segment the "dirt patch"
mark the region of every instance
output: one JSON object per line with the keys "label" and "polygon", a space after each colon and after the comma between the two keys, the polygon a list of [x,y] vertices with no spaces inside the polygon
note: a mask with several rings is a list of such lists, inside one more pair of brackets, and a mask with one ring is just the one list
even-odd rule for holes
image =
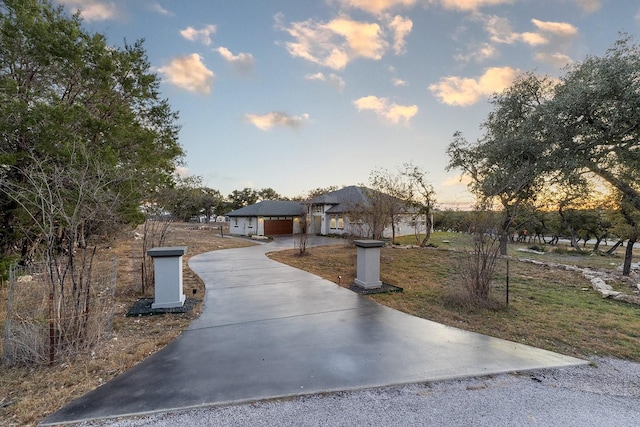
{"label": "dirt patch", "polygon": [[[204,297],[205,289],[204,284],[188,266],[188,260],[195,255],[212,250],[250,246],[255,244],[248,240],[220,236],[218,225],[212,226],[205,224],[174,224],[168,234],[165,244],[169,246],[187,246],[188,250],[183,259],[183,288],[188,297],[199,301],[194,303],[191,310],[185,313],[169,313],[160,315],[132,316],[127,317],[127,311],[141,299],[153,297],[153,289],[142,293],[141,279],[142,243],[139,238],[140,230],[133,230],[116,237],[111,245],[103,247],[101,251],[116,255],[118,262],[118,282],[116,290],[114,328],[110,339],[84,357],[74,359],[53,367],[25,368],[10,368],[0,365],[0,426],[35,425],[43,418],[66,404],[123,372],[165,346],[179,335],[201,311],[201,301]],[[0,331],[4,332],[4,324],[8,286],[4,285],[0,290]]]}

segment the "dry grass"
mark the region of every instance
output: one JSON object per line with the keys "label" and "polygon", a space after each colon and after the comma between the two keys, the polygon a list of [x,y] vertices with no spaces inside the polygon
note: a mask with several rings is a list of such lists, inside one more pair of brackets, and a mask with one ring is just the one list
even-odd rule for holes
{"label": "dry grass", "polygon": [[[510,303],[506,307],[506,260],[499,260],[493,295],[495,309],[468,307],[457,303],[451,296],[456,285],[455,267],[464,255],[463,242],[455,242],[460,236],[445,236],[437,232],[432,241],[443,248],[384,248],[381,252],[381,281],[404,288],[404,292],[369,296],[376,301],[404,312],[452,326],[579,357],[606,355],[640,362],[640,307],[603,298],[590,288],[590,284],[580,273],[550,268],[512,260],[510,264]],[[349,247],[331,247],[327,248],[310,248],[306,257],[297,257],[292,250],[270,254],[272,259],[310,271],[332,281],[347,286],[354,281],[356,273],[356,250]],[[576,261],[589,265],[589,257],[581,256],[574,258],[547,254],[540,256],[553,262]],[[611,268],[622,262],[620,257],[603,259],[595,256],[593,263]],[[621,281],[619,286],[626,287],[627,292],[632,293],[630,283]],[[442,244],[443,239],[451,243]]]}
{"label": "dry grass", "polygon": [[[35,425],[43,418],[71,401],[130,368],[151,354],[159,350],[179,335],[200,312],[200,305],[191,313],[141,317],[125,317],[129,308],[138,298],[153,296],[152,291],[141,295],[141,241],[133,239],[133,231],[116,239],[111,247],[102,249],[115,254],[118,260],[118,285],[116,291],[116,310],[113,333],[110,340],[94,350],[91,354],[53,367],[27,368],[8,368],[0,365],[0,425]],[[187,246],[188,250],[183,259],[183,280],[184,292],[190,298],[195,290],[197,299],[204,296],[204,283],[188,268],[187,261],[191,256],[213,250],[252,245],[248,240],[221,238],[217,228],[200,227],[196,224],[175,224],[169,234],[166,242],[166,246]],[[0,289],[0,332],[4,333],[4,323],[8,288],[5,282]]]}

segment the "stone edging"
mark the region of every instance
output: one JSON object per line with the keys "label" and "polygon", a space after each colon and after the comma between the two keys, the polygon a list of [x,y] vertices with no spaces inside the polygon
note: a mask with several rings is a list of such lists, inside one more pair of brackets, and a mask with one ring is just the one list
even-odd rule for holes
{"label": "stone edging", "polygon": [[[640,305],[640,296],[627,294],[622,292],[615,291],[611,286],[606,283],[605,279],[610,278],[616,274],[608,271],[583,268],[573,265],[571,265],[543,262],[536,260],[525,258],[518,258],[518,261],[531,263],[531,264],[560,269],[579,272],[588,280],[589,280],[593,289],[601,294],[603,298],[610,298],[614,300],[627,302],[633,304]],[[640,291],[640,285],[636,285],[638,288]]]}

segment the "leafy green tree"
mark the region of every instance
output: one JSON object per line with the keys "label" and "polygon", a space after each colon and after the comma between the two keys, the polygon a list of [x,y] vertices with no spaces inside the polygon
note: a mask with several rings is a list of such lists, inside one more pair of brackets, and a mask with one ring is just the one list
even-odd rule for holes
{"label": "leafy green tree", "polygon": [[521,76],[505,91],[492,97],[491,102],[495,108],[488,116],[482,126],[485,132],[482,138],[473,143],[469,142],[457,131],[447,150],[450,157],[449,169],[460,169],[472,180],[470,185],[478,200],[481,210],[491,206],[496,198],[503,208],[503,218],[500,230],[500,253],[506,255],[510,231],[519,208],[524,202],[533,201],[545,182],[545,176],[538,161],[544,153],[544,147],[537,143],[541,135],[535,126],[540,108],[548,99],[552,92],[553,84],[550,78],[539,77],[529,72]]}
{"label": "leafy green tree", "polygon": [[233,192],[228,195],[227,200],[228,198],[227,210],[231,211],[239,209],[243,207],[251,205],[259,201],[259,196],[256,190],[246,187],[241,190],[233,190]]}
{"label": "leafy green tree", "polygon": [[98,246],[121,225],[141,222],[143,215],[140,209],[141,202],[157,189],[168,184],[183,152],[177,140],[177,115],[159,95],[159,80],[152,72],[141,42],[119,48],[108,45],[104,36],[84,31],[79,15],[67,16],[61,7],[54,8],[47,0],[0,0],[0,207],[0,249],[5,256],[19,249],[23,264],[42,258],[51,289],[50,329],[55,339],[50,342],[50,361],[56,353],[77,352],[100,339],[101,331],[92,330],[90,326],[101,314],[92,295],[98,285],[91,277]]}
{"label": "leafy green tree", "polygon": [[[634,230],[636,213],[630,210],[640,211],[640,107],[640,48],[627,36],[623,36],[601,57],[589,56],[583,61],[572,66],[556,87],[552,99],[546,104],[543,112],[536,124],[541,134],[539,145],[544,148],[544,156],[541,160],[542,168],[559,171],[565,180],[574,182],[585,181],[592,174],[603,180],[622,195],[619,208],[629,213],[626,217],[630,228]],[[627,252],[626,257],[632,257],[633,244]]]}
{"label": "leafy green tree", "polygon": [[[640,48],[624,35],[602,57],[590,56],[583,61],[572,66],[556,85],[549,79],[528,74],[520,78],[503,93],[492,98],[496,108],[484,124],[486,135],[476,144],[468,144],[458,132],[449,148],[450,168],[460,168],[473,179],[472,189],[482,196],[499,198],[506,214],[501,231],[505,234],[512,217],[511,211],[523,200],[534,200],[544,186],[552,182],[561,184],[580,193],[587,192],[594,178],[601,179],[622,195],[624,209],[640,211],[640,87]],[[635,228],[633,212],[628,218],[631,229]],[[632,248],[625,256],[631,256]]]}
{"label": "leafy green tree", "polygon": [[271,188],[265,188],[258,190],[248,187],[241,190],[234,190],[227,198],[226,210],[231,211],[239,209],[243,207],[251,205],[264,200],[280,200],[284,199],[281,195]]}
{"label": "leafy green tree", "polygon": [[[109,188],[93,185],[103,198],[108,196],[113,215],[108,221],[96,220],[91,214],[84,220],[73,220],[82,227],[77,230],[70,230],[71,225],[56,218],[57,234],[79,235],[78,243],[91,233],[99,235],[104,227],[141,221],[140,202],[153,191],[171,182],[173,173],[183,154],[178,139],[177,115],[159,95],[159,79],[151,70],[142,42],[116,47],[110,46],[103,35],[90,33],[85,30],[78,15],[67,16],[61,7],[54,7],[47,0],[1,0],[0,8],[0,162],[2,166],[0,204],[3,208],[0,221],[2,251],[6,255],[17,244],[25,255],[38,243],[48,239],[33,223],[33,215],[41,221],[50,213],[62,212],[59,206],[50,206],[50,212],[27,212],[16,189],[30,186],[29,173],[36,169],[47,185],[54,185],[61,170],[80,168],[75,174],[69,171],[69,176],[82,176],[85,181],[110,182]],[[90,184],[61,192],[67,201],[82,200],[80,192]],[[81,215],[89,210],[82,208],[75,215]]]}
{"label": "leafy green tree", "polygon": [[323,195],[330,192],[336,191],[340,188],[337,186],[330,186],[326,187],[319,187],[308,191],[306,194],[295,197],[295,200],[305,201],[313,199],[315,197]]}
{"label": "leafy green tree", "polygon": [[269,200],[282,200],[286,199],[286,198],[282,196],[273,189],[271,188],[265,188],[258,190],[256,193],[258,197],[258,201]]}
{"label": "leafy green tree", "polygon": [[208,218],[215,214],[221,214],[225,207],[224,198],[218,190],[206,187],[202,183],[201,177],[197,176],[191,176],[177,179],[175,185],[163,188],[157,193],[156,204],[162,211],[170,213],[175,220],[187,221],[194,216],[204,215]]}
{"label": "leafy green tree", "polygon": [[547,168],[559,169],[568,178],[575,178],[589,172],[601,178],[622,193],[635,208],[640,210],[640,190],[636,184],[640,179],[640,49],[627,37],[623,37],[601,57],[589,56],[582,62],[574,65],[556,88],[553,98],[545,107],[545,113],[540,124],[544,132],[541,142],[547,146],[545,159]]}

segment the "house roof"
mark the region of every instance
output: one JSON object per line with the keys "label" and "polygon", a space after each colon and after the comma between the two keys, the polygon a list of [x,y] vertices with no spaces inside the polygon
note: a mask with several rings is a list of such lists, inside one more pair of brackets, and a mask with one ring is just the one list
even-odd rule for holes
{"label": "house roof", "polygon": [[372,191],[363,187],[355,186],[349,186],[341,189],[320,195],[307,202],[311,204],[334,205],[325,212],[329,213],[343,213],[353,209],[356,206],[370,203],[365,191]]}
{"label": "house roof", "polygon": [[303,206],[300,202],[296,201],[265,200],[233,211],[226,215],[232,217],[251,216],[298,216],[303,214],[305,210]]}
{"label": "house roof", "polygon": [[308,203],[313,204],[335,204],[351,202],[355,203],[364,201],[366,199],[364,195],[364,188],[357,186],[348,186],[341,189],[329,192],[312,198]]}

